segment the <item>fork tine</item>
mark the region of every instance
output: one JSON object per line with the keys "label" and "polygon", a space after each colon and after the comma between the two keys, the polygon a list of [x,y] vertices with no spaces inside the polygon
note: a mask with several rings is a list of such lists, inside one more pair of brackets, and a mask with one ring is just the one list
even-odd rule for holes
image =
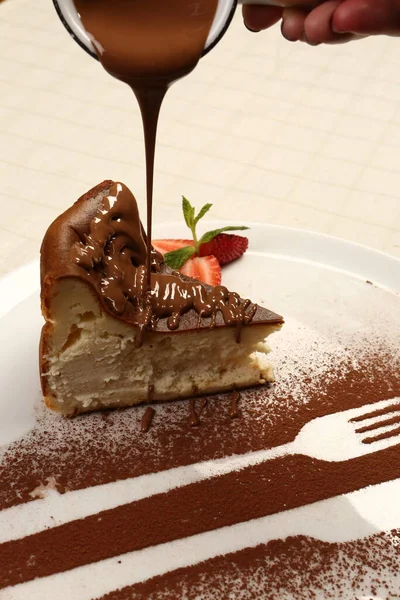
{"label": "fork tine", "polygon": [[350,419],[349,422],[359,422],[375,417],[377,417],[396,410],[400,410],[400,397],[397,397],[378,402],[375,404],[371,404],[367,406],[372,411],[365,413],[366,406],[360,407],[359,409],[355,409],[353,413],[355,416]]}
{"label": "fork tine", "polygon": [[387,414],[387,417],[380,420],[376,420],[369,424],[355,429],[355,433],[365,433],[371,431],[394,424],[400,424],[400,411],[394,416],[390,416],[392,412],[385,413],[384,418]]}
{"label": "fork tine", "polygon": [[400,435],[398,434],[391,437],[382,439],[373,443],[366,444],[362,446],[364,450],[364,454],[374,453],[385,450],[400,445]]}
{"label": "fork tine", "polygon": [[[400,425],[396,424],[394,425],[390,425],[384,428],[385,430],[378,434],[374,436],[367,437],[362,440],[362,444],[373,444],[376,442],[387,440],[397,436],[399,437],[399,443],[400,441]],[[380,428],[375,431],[379,431]]]}

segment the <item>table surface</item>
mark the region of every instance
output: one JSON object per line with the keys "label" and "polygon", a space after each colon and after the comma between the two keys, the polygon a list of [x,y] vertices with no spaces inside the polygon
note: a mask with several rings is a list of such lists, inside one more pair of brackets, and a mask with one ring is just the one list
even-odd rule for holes
{"label": "table surface", "polygon": [[[278,28],[267,33],[251,34],[243,27],[239,12],[225,38],[201,63],[193,74],[173,87],[165,100],[160,123],[156,167],[155,222],[180,220],[180,198],[182,193],[198,206],[208,201],[214,204],[211,218],[240,222],[248,220],[299,227],[342,237],[400,256],[400,39],[381,37],[339,46],[312,48],[283,41]],[[6,0],[0,3],[0,182],[0,276],[37,257],[44,232],[52,220],[88,189],[105,178],[124,181],[135,192],[144,216],[144,153],[139,111],[129,89],[107,75],[98,64],[73,43],[58,20],[50,0]]]}

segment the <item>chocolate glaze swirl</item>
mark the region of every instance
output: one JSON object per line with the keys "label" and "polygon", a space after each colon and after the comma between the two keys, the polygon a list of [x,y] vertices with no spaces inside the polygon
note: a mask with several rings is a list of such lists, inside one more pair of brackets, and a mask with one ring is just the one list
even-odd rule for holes
{"label": "chocolate glaze swirl", "polygon": [[214,327],[217,313],[221,313],[225,325],[235,326],[237,341],[240,341],[241,327],[251,322],[258,308],[248,300],[242,300],[237,293],[229,292],[225,286],[209,287],[197,281],[186,278],[177,272],[167,270],[163,264],[161,255],[153,250],[151,258],[151,288],[147,288],[147,255],[146,238],[139,217],[136,201],[129,189],[123,183],[114,183],[103,200],[102,207],[90,224],[89,233],[84,235],[83,239],[72,246],[70,253],[70,259],[84,270],[86,274],[94,283],[110,311],[117,316],[124,315],[124,320],[138,327],[139,333],[136,339],[137,345],[142,344],[144,331],[155,329],[159,319],[166,319],[169,331],[179,329],[181,316],[191,310],[195,310],[200,320],[209,317],[209,327]]}

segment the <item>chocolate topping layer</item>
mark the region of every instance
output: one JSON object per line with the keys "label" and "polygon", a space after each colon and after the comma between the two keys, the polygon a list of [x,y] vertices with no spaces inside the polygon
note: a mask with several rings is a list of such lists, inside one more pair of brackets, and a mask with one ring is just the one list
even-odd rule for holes
{"label": "chocolate topping layer", "polygon": [[141,333],[147,330],[160,332],[184,330],[227,325],[236,327],[238,332],[243,324],[280,324],[283,320],[280,316],[240,298],[238,294],[228,291],[224,286],[210,287],[171,271],[162,261],[162,256],[153,250],[151,254],[151,290],[146,289],[146,266],[147,256],[146,237],[140,222],[136,201],[131,192],[123,184],[106,181],[91,190],[55,221],[46,234],[42,247],[42,301],[44,313],[48,315],[52,283],[63,277],[75,277],[86,282],[95,292],[97,298],[108,313],[138,328]]}

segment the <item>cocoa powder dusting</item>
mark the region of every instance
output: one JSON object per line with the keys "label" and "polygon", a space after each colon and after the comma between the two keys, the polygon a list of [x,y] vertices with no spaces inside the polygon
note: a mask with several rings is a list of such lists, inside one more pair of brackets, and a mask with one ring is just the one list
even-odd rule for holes
{"label": "cocoa powder dusting", "polygon": [[[386,427],[391,425],[398,424],[400,425],[400,410],[398,410],[398,415],[394,416],[383,421],[378,421],[368,425],[366,425],[355,430],[357,433],[361,433],[372,432],[382,427]],[[387,414],[392,414],[388,412]]]}
{"label": "cocoa powder dusting", "polygon": [[[300,455],[289,456],[188,485],[130,503],[20,539],[0,544],[0,589],[12,585],[76,568],[115,556],[240,523],[320,501],[372,485],[400,477],[400,446],[359,458],[338,463],[323,462]],[[37,559],[31,564],[28,560],[33,553]],[[179,518],[175,508],[179,506]]]}
{"label": "cocoa powder dusting", "polygon": [[351,422],[356,423],[370,419],[376,417],[382,416],[396,411],[400,411],[400,402],[397,404],[395,403],[385,408],[378,410],[372,411],[370,412],[351,419]]}
{"label": "cocoa powder dusting", "polygon": [[363,439],[363,443],[366,444],[371,444],[375,442],[383,440],[392,438],[393,437],[400,436],[400,427],[395,428],[397,429],[393,429],[390,431],[384,432],[380,434]]}
{"label": "cocoa powder dusting", "polygon": [[[3,449],[0,458],[0,507],[4,508],[32,500],[31,493],[52,478],[58,491],[77,489],[214,458],[281,445],[294,439],[304,424],[316,417],[400,396],[400,351],[380,346],[375,354],[359,354],[356,362],[350,353],[320,355],[313,373],[301,370],[295,353],[282,360],[279,383],[271,387],[241,393],[241,421],[229,418],[232,394],[208,397],[207,418],[202,427],[192,428],[187,418],[188,404],[199,421],[194,400],[158,405],[159,420],[149,436],[140,435],[141,414],[134,408],[111,413],[105,421],[99,413],[66,420],[40,409],[36,427],[26,438]],[[284,457],[157,495],[23,538],[0,545],[0,588],[71,569],[110,557],[298,507],[400,477],[400,445],[366,456],[338,463],[326,462],[300,455]],[[176,520],[176,511],[165,511],[165,506],[180,507],[180,518]],[[285,565],[278,542],[276,561]],[[241,585],[247,591],[247,584],[243,577]],[[326,360],[327,370],[322,369],[322,360]],[[226,498],[230,499],[229,511],[226,506]],[[79,554],[73,550],[79,544]],[[33,553],[36,562],[29,561]]]}
{"label": "cocoa powder dusting", "polygon": [[400,599],[399,551],[400,545],[400,529],[388,533],[375,535],[360,541],[330,544],[303,536],[271,541],[270,543],[212,559],[194,566],[177,570],[136,585],[103,596],[102,600],[172,600],[180,598],[187,600],[211,600],[215,598],[230,598],[250,600],[362,600],[372,600],[371,596],[384,600]]}
{"label": "cocoa powder dusting", "polygon": [[[152,439],[140,435],[142,413],[135,408],[109,412],[105,420],[102,413],[79,416],[72,420],[61,419],[40,405],[37,424],[33,431],[23,439],[0,449],[0,509],[29,501],[29,493],[55,475],[58,489],[79,489],[215,458],[265,449],[292,441],[305,423],[318,416],[361,406],[400,395],[400,352],[382,348],[379,352],[362,358],[355,365],[351,356],[332,357],[328,354],[326,361],[330,370],[329,377],[323,372],[311,381],[308,369],[303,372],[291,362],[297,361],[296,355],[281,359],[279,382],[268,388],[241,391],[241,420],[229,418],[231,394],[208,397],[207,426],[192,429],[188,420],[188,401],[178,401],[157,406],[157,427],[152,429]],[[339,364],[333,371],[334,360]]]}

